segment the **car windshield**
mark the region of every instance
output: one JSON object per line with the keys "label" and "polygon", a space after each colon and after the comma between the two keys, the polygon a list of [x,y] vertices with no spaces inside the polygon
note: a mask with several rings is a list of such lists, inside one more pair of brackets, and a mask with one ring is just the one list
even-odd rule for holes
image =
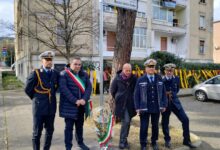
{"label": "car windshield", "polygon": [[206,84],[220,84],[220,77],[218,77],[220,76],[216,77],[206,82]]}

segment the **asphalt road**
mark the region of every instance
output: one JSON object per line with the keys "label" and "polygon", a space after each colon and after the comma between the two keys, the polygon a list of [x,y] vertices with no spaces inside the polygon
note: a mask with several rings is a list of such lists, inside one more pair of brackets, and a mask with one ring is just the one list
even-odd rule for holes
{"label": "asphalt road", "polygon": [[[201,102],[197,101],[194,97],[190,96],[191,97],[182,97],[180,98],[183,106],[190,120],[190,128],[191,132],[195,134],[201,138],[202,142],[202,143],[198,149],[201,150],[220,150],[220,101],[215,101],[211,100],[207,102]],[[181,125],[177,119],[174,114],[172,114],[171,125],[177,127],[181,128]]]}

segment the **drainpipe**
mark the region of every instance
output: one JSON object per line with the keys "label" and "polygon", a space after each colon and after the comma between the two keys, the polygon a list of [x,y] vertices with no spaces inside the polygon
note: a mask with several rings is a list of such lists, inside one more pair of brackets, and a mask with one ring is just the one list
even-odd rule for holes
{"label": "drainpipe", "polygon": [[[31,50],[33,49],[29,48],[29,44],[30,40],[29,41],[29,36],[28,37],[28,44],[27,57],[27,76],[30,72],[31,62],[30,63],[31,59],[31,52],[29,51],[33,51]],[[29,29],[30,25],[29,18],[30,14],[29,10],[30,10],[29,0],[27,0],[28,12],[28,33],[29,35],[29,30],[31,29]]]}

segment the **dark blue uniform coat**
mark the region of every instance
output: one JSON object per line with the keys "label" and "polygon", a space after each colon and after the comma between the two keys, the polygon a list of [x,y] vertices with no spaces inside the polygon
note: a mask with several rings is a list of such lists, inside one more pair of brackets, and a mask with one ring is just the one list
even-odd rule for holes
{"label": "dark blue uniform coat", "polygon": [[[54,130],[54,122],[56,110],[56,91],[58,87],[59,73],[54,70],[49,71],[51,72],[46,73],[44,69],[38,69],[40,80],[39,79],[35,71],[32,72],[27,79],[26,83],[25,92],[32,100],[33,122],[33,136],[32,140],[33,144],[33,149],[35,150],[39,150],[40,148],[40,140],[43,128],[44,126],[46,131],[45,134],[44,150],[49,150],[50,148],[52,137]],[[42,93],[48,90],[50,90],[50,94],[46,92],[47,93]],[[40,86],[40,82],[41,80],[42,86]]]}
{"label": "dark blue uniform coat", "polygon": [[171,79],[167,79],[165,76],[163,79],[163,81],[165,85],[167,93],[171,91],[172,96],[171,96],[172,98],[167,97],[168,101],[168,106],[165,112],[162,113],[162,127],[164,135],[164,139],[166,142],[170,142],[171,138],[169,132],[169,118],[172,111],[182,123],[183,131],[184,142],[189,142],[190,140],[189,121],[188,117],[185,112],[177,95],[177,94],[179,91],[180,84],[180,80],[179,77],[175,76],[174,75]]}
{"label": "dark blue uniform coat", "polygon": [[[156,74],[155,75],[155,79],[153,84],[151,84],[147,76],[148,75],[145,75],[139,78],[137,81],[135,89],[135,95],[134,93],[135,99],[135,106],[136,110],[139,110],[147,112],[154,112],[159,113],[160,108],[164,108],[167,107],[167,101],[165,93],[165,87],[160,76]],[[152,106],[155,106],[155,108],[152,108]],[[155,103],[155,105],[151,104],[154,103]]]}
{"label": "dark blue uniform coat", "polygon": [[151,118],[152,130],[151,144],[155,146],[157,139],[158,141],[159,127],[159,123],[160,109],[162,108],[166,108],[167,106],[167,102],[165,90],[165,87],[162,81],[162,79],[159,75],[155,74],[154,77],[154,81],[150,82],[147,75],[145,75],[138,79],[136,84],[135,91],[135,108],[140,111],[140,141],[141,147],[146,147],[147,141],[149,118]]}
{"label": "dark blue uniform coat", "polygon": [[52,70],[50,74],[48,74],[42,69],[38,69],[39,74],[44,87],[48,89],[51,89],[51,97],[49,101],[49,95],[47,94],[36,93],[35,88],[36,88],[41,91],[43,90],[39,87],[41,86],[37,86],[38,82],[38,80],[37,75],[35,71],[31,72],[27,79],[25,89],[25,93],[32,99],[33,115],[54,115],[56,112],[56,91],[58,87],[59,74],[57,71],[53,70]]}

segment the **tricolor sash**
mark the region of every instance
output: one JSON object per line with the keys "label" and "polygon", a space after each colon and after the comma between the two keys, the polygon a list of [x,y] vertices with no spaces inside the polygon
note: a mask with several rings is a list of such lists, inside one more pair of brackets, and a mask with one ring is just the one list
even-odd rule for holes
{"label": "tricolor sash", "polygon": [[109,146],[109,140],[111,140],[113,127],[114,123],[114,117],[111,113],[109,117],[110,117],[107,127],[107,130],[105,136],[101,138],[98,139],[98,140],[100,147],[106,147],[108,150]]}
{"label": "tricolor sash", "polygon": [[[73,74],[69,69],[65,69],[65,70],[74,83],[77,85],[82,93],[82,94],[85,93],[85,84],[81,79],[81,78]],[[91,115],[92,107],[92,100],[88,100],[87,102],[86,100],[86,118]]]}

